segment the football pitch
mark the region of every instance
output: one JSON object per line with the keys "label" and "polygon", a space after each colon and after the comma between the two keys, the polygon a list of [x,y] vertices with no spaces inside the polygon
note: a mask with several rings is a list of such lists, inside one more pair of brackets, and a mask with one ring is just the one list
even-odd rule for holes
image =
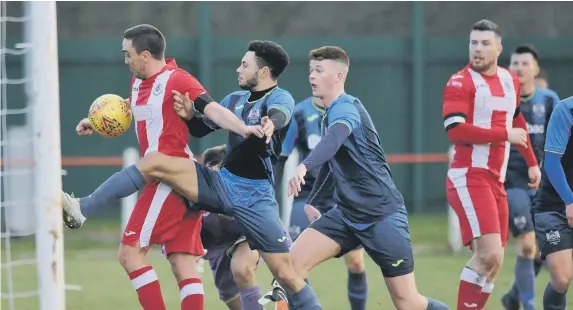
{"label": "football pitch", "polygon": [[[76,289],[67,291],[67,309],[74,310],[117,309],[141,309],[137,301],[137,297],[125,273],[116,260],[117,243],[119,239],[119,223],[113,221],[89,220],[81,230],[73,231],[65,228],[65,269],[66,283]],[[410,217],[410,226],[414,246],[417,284],[422,294],[441,300],[455,309],[458,280],[461,269],[469,257],[469,252],[450,254],[447,245],[447,220],[445,216],[420,215]],[[325,310],[344,310],[349,309],[346,292],[346,281],[347,273],[342,259],[328,261],[311,272],[310,281]],[[171,274],[169,263],[160,255],[159,249],[155,248],[150,252],[149,261],[157,271],[164,294],[167,309],[179,309],[179,296],[177,284]],[[392,302],[387,292],[379,269],[367,258],[368,291],[369,295],[367,309],[393,309]],[[499,301],[502,294],[508,290],[513,278],[514,252],[513,243],[506,249],[506,262],[497,281],[495,290],[486,308],[493,310],[502,309]],[[37,290],[35,265],[12,267],[13,291],[18,292]],[[226,310],[225,305],[219,301],[208,265],[205,264],[205,274],[203,278],[205,289],[205,310]],[[33,239],[12,239],[10,248],[12,260],[34,258]],[[543,269],[536,283],[537,308],[542,310],[541,299],[549,275]],[[15,302],[15,310],[38,310],[36,298],[17,298]],[[264,291],[268,290],[271,279],[270,274],[263,264],[258,269],[259,283]],[[9,286],[7,269],[2,268],[2,294],[7,293]],[[573,309],[573,293],[570,293],[566,309]],[[2,243],[2,266],[6,261],[6,245]],[[11,309],[7,300],[2,299],[1,309]]]}

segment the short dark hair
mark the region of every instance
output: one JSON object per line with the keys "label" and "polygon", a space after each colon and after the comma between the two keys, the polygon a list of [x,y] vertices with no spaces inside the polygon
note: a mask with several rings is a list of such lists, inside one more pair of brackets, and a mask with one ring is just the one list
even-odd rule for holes
{"label": "short dark hair", "polygon": [[349,65],[350,61],[348,54],[341,48],[336,46],[324,46],[319,48],[311,50],[309,53],[309,60],[331,60],[338,61],[347,65]]}
{"label": "short dark hair", "polygon": [[290,60],[288,54],[282,46],[272,41],[267,41],[255,40],[248,43],[248,51],[254,52],[256,58],[257,64],[259,68],[268,67],[270,70],[272,79],[276,80],[285,69],[288,65]]}
{"label": "short dark hair", "polygon": [[514,54],[531,54],[536,61],[539,61],[539,53],[536,48],[532,45],[531,44],[527,44],[525,45],[521,45],[517,47],[514,51]]}
{"label": "short dark hair", "polygon": [[502,36],[500,28],[498,25],[491,21],[486,19],[482,19],[473,25],[471,30],[480,31],[490,31],[494,32],[497,36],[501,38]]}
{"label": "short dark hair", "polygon": [[152,56],[154,58],[159,60],[163,59],[166,47],[165,39],[162,33],[158,29],[151,25],[145,24],[141,24],[128,29],[124,31],[124,38],[132,41],[132,45],[138,54],[144,51],[148,51]]}
{"label": "short dark hair", "polygon": [[202,153],[203,163],[207,166],[214,166],[218,165],[222,163],[226,155],[226,145],[221,145],[219,146],[213,147],[206,150],[205,150],[203,154]]}

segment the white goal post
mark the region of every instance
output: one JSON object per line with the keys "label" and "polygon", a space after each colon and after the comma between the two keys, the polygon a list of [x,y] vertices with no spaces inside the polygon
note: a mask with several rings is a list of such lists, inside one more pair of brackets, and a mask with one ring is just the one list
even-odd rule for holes
{"label": "white goal post", "polygon": [[29,104],[32,109],[31,114],[33,134],[33,156],[35,167],[35,203],[37,224],[36,231],[36,249],[40,306],[40,310],[65,310],[65,297],[64,267],[63,246],[63,222],[61,204],[61,194],[62,186],[61,173],[60,111],[58,53],[56,1],[34,1],[25,3],[27,15],[30,19],[27,23],[26,39],[30,44],[31,51],[30,63],[26,66],[29,71],[30,85],[28,96]]}

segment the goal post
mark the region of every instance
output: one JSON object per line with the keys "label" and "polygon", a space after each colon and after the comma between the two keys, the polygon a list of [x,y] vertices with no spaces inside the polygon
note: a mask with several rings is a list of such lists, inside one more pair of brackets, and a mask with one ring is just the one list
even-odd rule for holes
{"label": "goal post", "polygon": [[33,157],[35,177],[34,187],[35,193],[36,227],[36,251],[40,310],[65,310],[64,258],[63,253],[63,224],[61,202],[62,179],[60,128],[60,112],[56,2],[52,1],[31,1],[25,3],[25,11],[29,19],[26,23],[25,37],[30,49],[27,68],[30,86],[27,90],[28,103],[31,108],[31,122],[33,134]]}

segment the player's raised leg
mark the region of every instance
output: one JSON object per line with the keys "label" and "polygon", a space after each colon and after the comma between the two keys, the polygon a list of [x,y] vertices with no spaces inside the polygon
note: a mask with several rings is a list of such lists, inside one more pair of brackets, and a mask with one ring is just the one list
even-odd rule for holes
{"label": "player's raised leg", "polygon": [[251,250],[247,242],[242,242],[237,245],[235,250],[234,250],[231,262],[231,270],[235,282],[239,289],[241,305],[244,310],[258,310],[262,309],[258,302],[258,301],[262,296],[261,290],[256,279],[256,270],[259,260],[259,254],[257,251]]}
{"label": "player's raised leg", "polygon": [[348,280],[347,284],[348,298],[352,310],[365,310],[368,293],[367,278],[365,270],[364,251],[361,247],[360,249],[353,250],[344,255],[344,260],[348,270]]}
{"label": "player's raised leg", "polygon": [[64,221],[69,228],[80,228],[90,211],[101,207],[128,196],[143,188],[148,180],[158,179],[171,186],[179,193],[193,201],[197,201],[198,195],[197,175],[194,161],[192,159],[170,156],[157,152],[151,152],[142,158],[138,164],[127,167],[121,171],[114,174],[100,185],[94,192],[87,196],[78,199],[73,197],[66,193],[63,194]]}

